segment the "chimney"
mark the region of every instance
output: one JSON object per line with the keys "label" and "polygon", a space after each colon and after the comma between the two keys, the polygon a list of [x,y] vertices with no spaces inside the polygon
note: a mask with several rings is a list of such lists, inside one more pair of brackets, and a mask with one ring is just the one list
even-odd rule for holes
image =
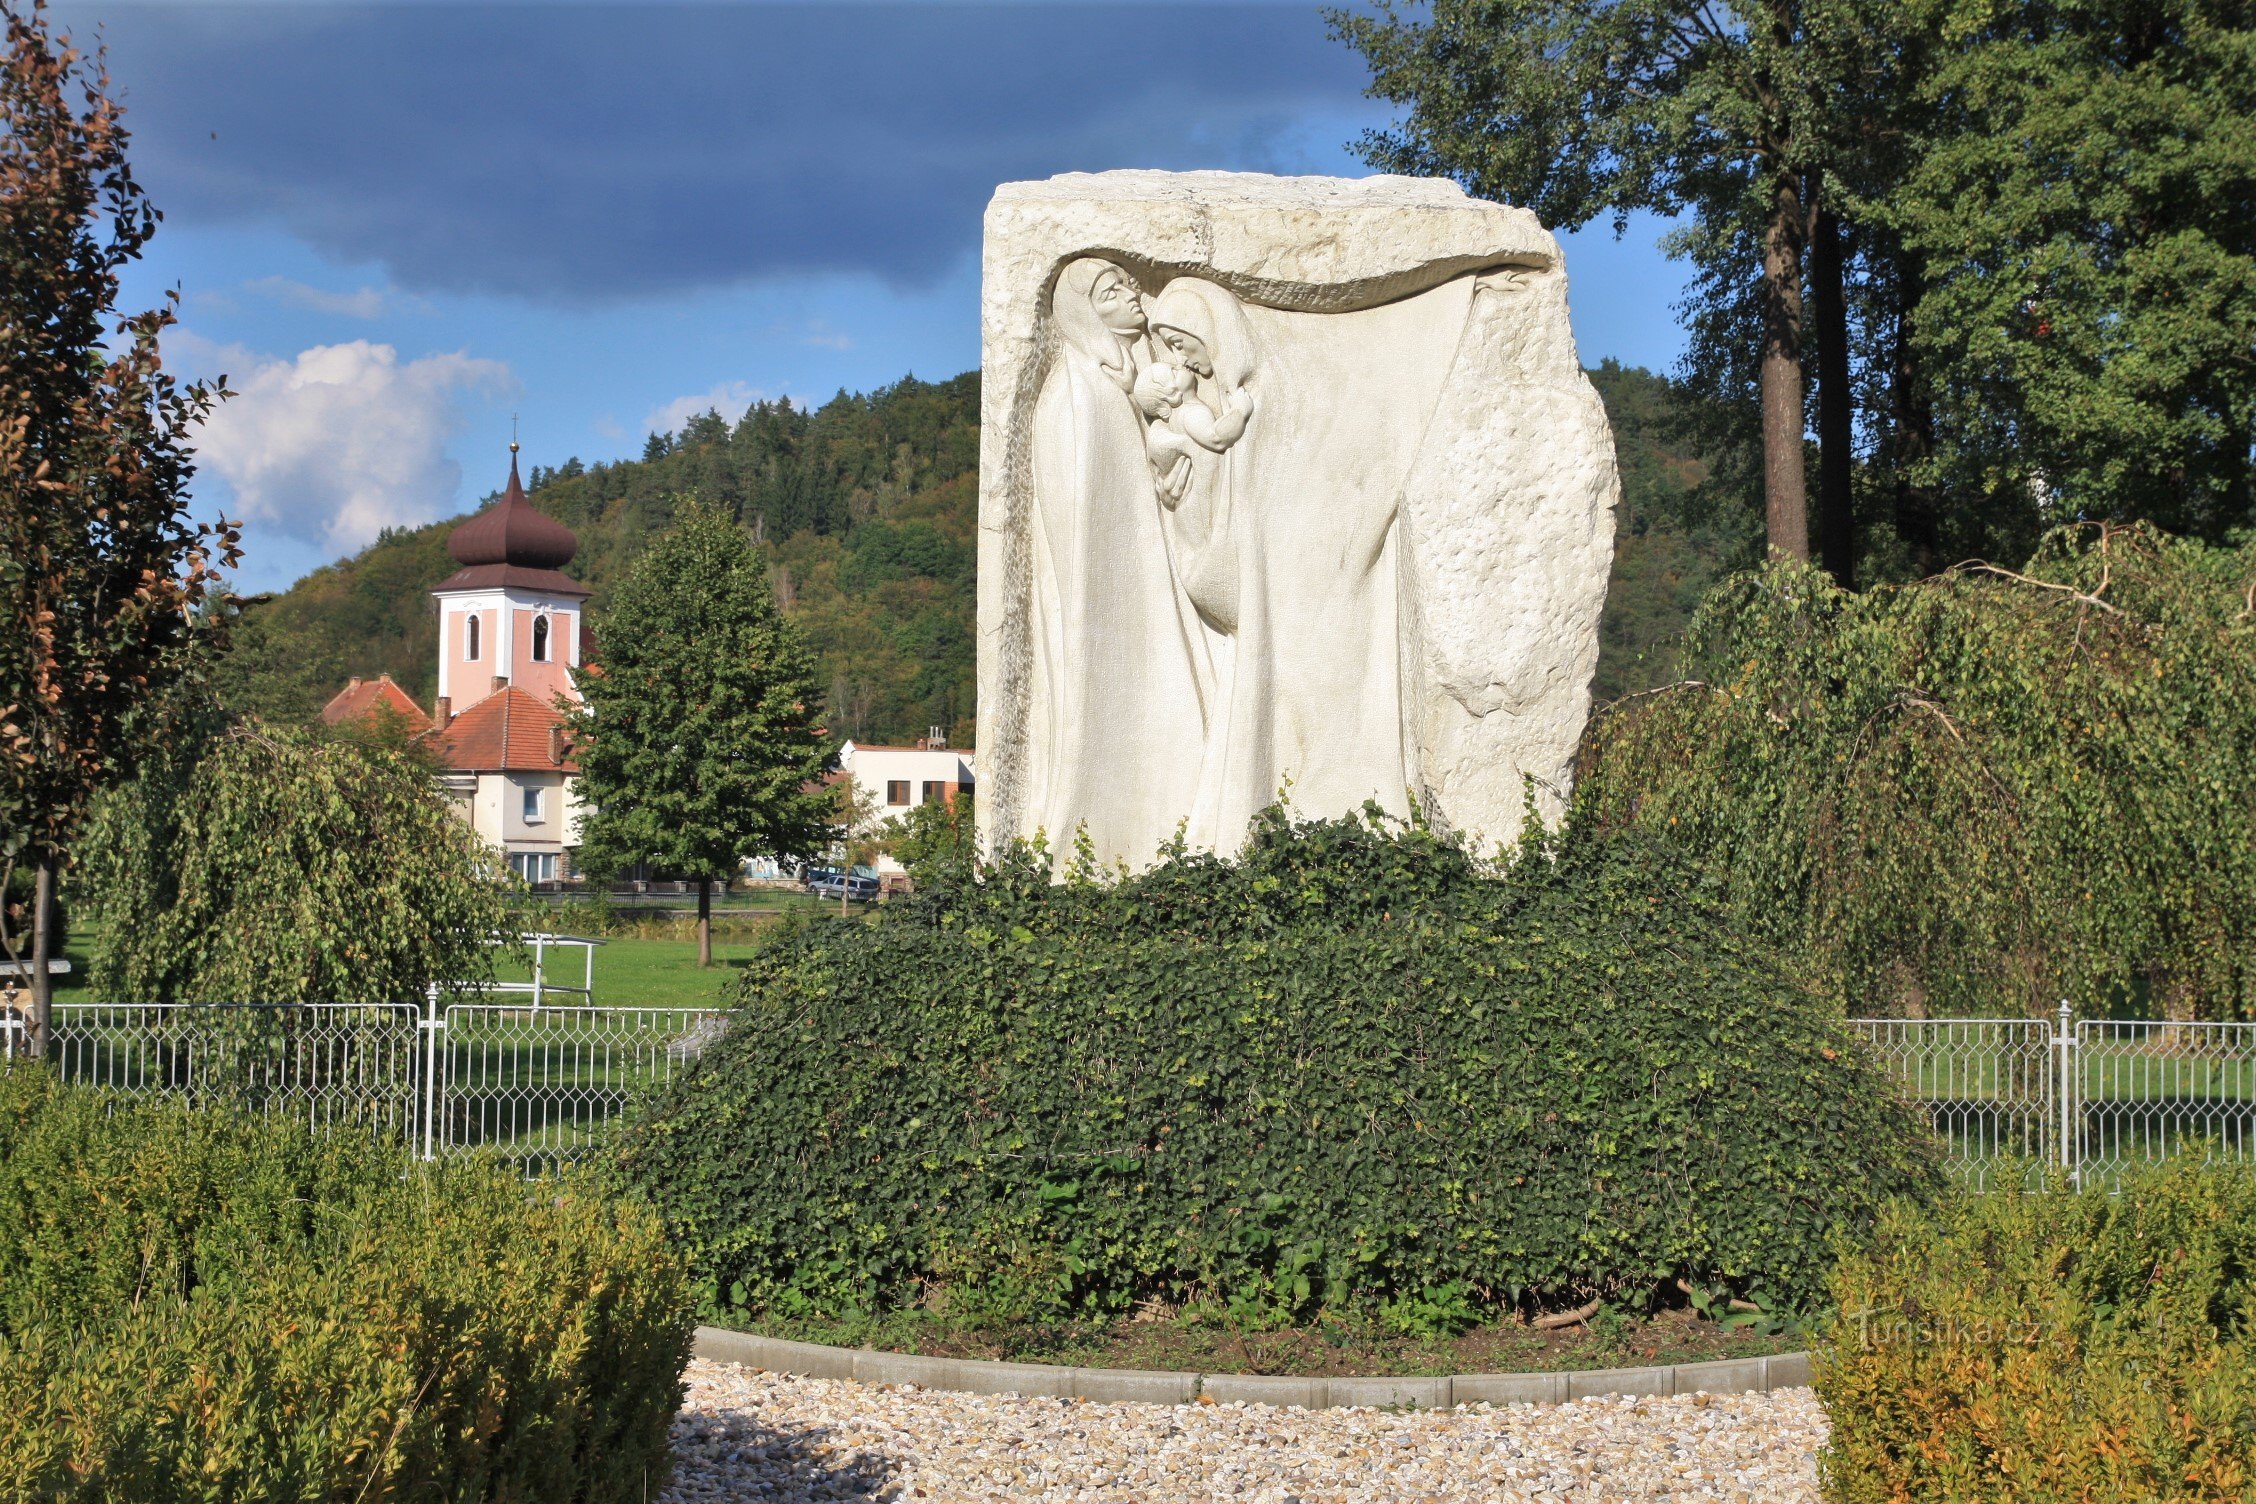
{"label": "chimney", "polygon": [[565,759],[566,753],[566,737],[565,728],[560,725],[552,725],[548,732],[548,755],[552,764],[560,766]]}
{"label": "chimney", "polygon": [[507,675],[497,675],[491,677],[490,693],[497,693],[508,687],[509,679]]}
{"label": "chimney", "polygon": [[362,685],[363,681],[359,676],[353,676],[348,679],[347,690],[356,689]]}
{"label": "chimney", "polygon": [[451,696],[438,696],[434,703],[434,723],[437,728],[444,729],[452,719]]}

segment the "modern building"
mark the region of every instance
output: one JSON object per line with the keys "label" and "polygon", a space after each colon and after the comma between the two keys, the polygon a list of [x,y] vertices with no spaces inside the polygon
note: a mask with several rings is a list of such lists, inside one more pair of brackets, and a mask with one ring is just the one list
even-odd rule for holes
{"label": "modern building", "polygon": [[321,712],[325,723],[392,715],[429,739],[443,766],[440,782],[461,815],[530,883],[568,879],[579,826],[578,769],[567,740],[563,709],[579,699],[569,671],[580,666],[588,643],[581,616],[589,590],[561,572],[577,553],[577,538],[568,528],[534,509],[523,491],[513,443],[508,484],[499,502],[454,529],[447,543],[459,569],[433,589],[440,617],[437,695],[429,716],[388,676],[351,682]]}
{"label": "modern building", "polygon": [[[868,799],[870,827],[901,818],[922,804],[945,801],[952,803],[959,794],[975,794],[975,763],[971,749],[950,749],[937,727],[913,747],[845,742],[839,754],[840,774],[853,780],[858,793]],[[890,855],[881,855],[874,866],[881,876],[905,870]]]}
{"label": "modern building", "polygon": [[922,804],[942,800],[952,801],[960,793],[975,792],[975,765],[971,749],[950,749],[937,731],[912,747],[857,743],[849,739],[840,750],[839,765],[869,797],[880,820],[897,817]]}

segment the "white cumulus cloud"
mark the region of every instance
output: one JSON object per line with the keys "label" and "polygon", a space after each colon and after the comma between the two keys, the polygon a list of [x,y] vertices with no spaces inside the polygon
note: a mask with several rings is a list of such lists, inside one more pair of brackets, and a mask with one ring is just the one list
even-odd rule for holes
{"label": "white cumulus cloud", "polygon": [[393,346],[362,341],[308,348],[292,359],[263,357],[236,349],[208,352],[200,362],[227,371],[236,396],[218,406],[197,444],[201,463],[228,483],[236,517],[341,554],[356,551],[388,527],[423,525],[455,508],[462,469],[445,451],[462,424],[459,401],[464,394],[500,394],[515,386],[509,367],[502,362],[451,352],[402,361]]}

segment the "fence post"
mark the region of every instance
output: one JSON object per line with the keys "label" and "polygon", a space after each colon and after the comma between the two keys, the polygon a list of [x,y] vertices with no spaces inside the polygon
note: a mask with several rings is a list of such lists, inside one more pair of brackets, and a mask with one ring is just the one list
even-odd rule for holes
{"label": "fence post", "polygon": [[2077,1033],[2072,1003],[2063,997],[2057,1008],[2056,1043],[2059,1062],[2058,1094],[2060,1119],[2059,1165],[2071,1187],[2080,1187],[2080,1162],[2082,1115],[2080,1105],[2080,1072],[2076,1067]]}
{"label": "fence post", "polygon": [[435,981],[426,987],[426,1015],[421,1021],[425,1042],[422,1086],[423,1134],[422,1158],[427,1161],[435,1158],[434,1132],[435,1126],[435,1104],[439,1086],[438,1067],[438,1037],[442,1024],[439,1008],[440,989]]}

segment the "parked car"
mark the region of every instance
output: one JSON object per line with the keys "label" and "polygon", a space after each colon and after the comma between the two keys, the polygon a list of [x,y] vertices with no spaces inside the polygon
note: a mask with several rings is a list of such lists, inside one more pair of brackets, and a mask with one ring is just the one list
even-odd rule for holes
{"label": "parked car", "polygon": [[812,895],[834,899],[842,898],[866,902],[875,900],[879,896],[880,884],[877,878],[828,867],[808,867],[802,875],[802,882],[806,891]]}

